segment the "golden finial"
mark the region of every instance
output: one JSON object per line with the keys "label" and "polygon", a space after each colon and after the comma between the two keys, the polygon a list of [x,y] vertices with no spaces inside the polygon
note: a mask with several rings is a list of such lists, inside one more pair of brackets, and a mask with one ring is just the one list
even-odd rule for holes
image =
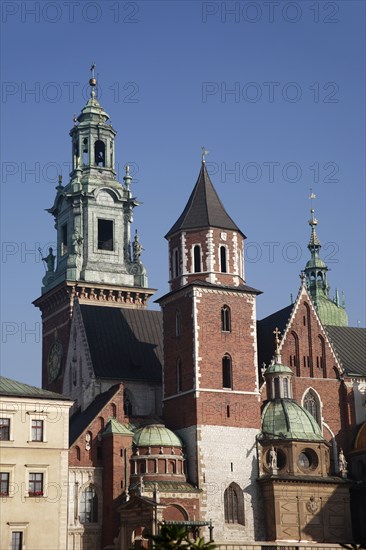
{"label": "golden finial", "polygon": [[276,355],[279,355],[279,345],[280,341],[279,336],[280,338],[281,334],[277,326],[273,332],[273,333],[275,336],[275,341],[276,349],[275,351]]}

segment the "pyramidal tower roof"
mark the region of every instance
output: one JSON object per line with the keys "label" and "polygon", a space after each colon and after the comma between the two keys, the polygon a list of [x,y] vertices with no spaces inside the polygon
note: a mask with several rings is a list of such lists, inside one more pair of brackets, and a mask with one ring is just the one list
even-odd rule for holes
{"label": "pyramidal tower roof", "polygon": [[227,213],[211,181],[203,160],[197,181],[189,199],[181,215],[176,222],[165,236],[167,238],[179,231],[213,227],[237,231],[245,237],[242,232]]}

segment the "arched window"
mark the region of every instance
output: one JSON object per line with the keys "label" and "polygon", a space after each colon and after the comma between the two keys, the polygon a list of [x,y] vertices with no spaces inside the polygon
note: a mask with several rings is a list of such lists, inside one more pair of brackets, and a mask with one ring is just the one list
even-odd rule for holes
{"label": "arched window", "polygon": [[230,308],[226,305],[224,305],[221,309],[221,330],[224,332],[231,332],[231,313]]}
{"label": "arched window", "polygon": [[177,393],[181,392],[182,390],[182,363],[180,359],[177,360],[176,369],[176,389]]}
{"label": "arched window", "polygon": [[199,245],[195,245],[193,250],[194,260],[194,271],[195,273],[200,272],[202,271],[201,266],[201,249]]}
{"label": "arched window", "polygon": [[80,498],[80,510],[79,519],[80,523],[98,523],[98,497],[94,487],[90,485],[82,491]]}
{"label": "arched window", "polygon": [[83,158],[83,163],[84,165],[88,165],[89,160],[88,155],[88,139],[84,137],[82,146]]}
{"label": "arched window", "polygon": [[115,418],[116,418],[117,414],[117,408],[115,404],[113,402],[111,405],[112,413],[112,417]]}
{"label": "arched window", "polygon": [[224,246],[220,246],[220,270],[222,273],[226,273],[227,271],[227,266],[226,247]]}
{"label": "arched window", "polygon": [[285,398],[289,398],[289,382],[287,378],[284,378],[283,381],[283,397]]}
{"label": "arched window", "polygon": [[96,166],[100,166],[104,167],[105,165],[105,145],[103,141],[99,140],[97,140],[94,145],[94,151],[95,155],[94,162]]}
{"label": "arched window", "polygon": [[127,416],[131,416],[132,414],[132,404],[131,400],[130,395],[127,389],[124,389],[123,397],[124,401],[124,414]]}
{"label": "arched window", "polygon": [[312,415],[321,427],[321,410],[319,398],[313,390],[309,389],[306,393],[303,399],[303,405],[306,410]]}
{"label": "arched window", "polygon": [[317,367],[319,364],[319,368],[322,369],[323,373],[323,377],[326,378],[326,359],[325,346],[325,342],[324,338],[320,335],[318,335],[318,344],[317,363]]}
{"label": "arched window", "polygon": [[290,356],[290,366],[294,366],[296,369],[296,375],[300,377],[300,368],[299,347],[299,340],[298,336],[296,332],[292,331],[291,334],[292,338],[290,342],[291,355]]}
{"label": "arched window", "polygon": [[280,398],[280,381],[278,377],[277,377],[275,378],[274,379],[274,397],[276,398]]}
{"label": "arched window", "polygon": [[75,447],[75,452],[76,458],[79,462],[81,458],[80,450],[80,447],[78,446]]}
{"label": "arched window", "polygon": [[223,388],[228,388],[232,389],[232,363],[231,358],[230,356],[226,354],[222,359],[222,382]]}
{"label": "arched window", "polygon": [[231,483],[224,493],[224,507],[225,523],[236,523],[244,525],[245,524],[244,509],[244,504],[243,493],[240,487],[235,483]]}

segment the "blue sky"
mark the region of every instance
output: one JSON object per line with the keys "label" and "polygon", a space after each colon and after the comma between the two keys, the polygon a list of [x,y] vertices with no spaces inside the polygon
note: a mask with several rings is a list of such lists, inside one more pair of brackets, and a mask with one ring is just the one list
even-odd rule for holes
{"label": "blue sky", "polygon": [[36,385],[40,384],[41,365],[41,318],[32,301],[39,296],[44,268],[34,251],[56,241],[53,220],[45,210],[53,204],[57,174],[61,170],[66,183],[71,159],[70,131],[74,113],[79,113],[86,100],[90,63],[96,62],[100,99],[118,132],[116,146],[121,179],[125,162],[131,163],[135,179],[132,190],[143,204],[135,211],[134,226],[139,231],[145,251],[142,258],[148,270],[150,286],[158,289],[156,298],[168,290],[167,244],[163,237],[181,213],[199,173],[202,144],[210,151],[206,161],[214,184],[228,212],[246,235],[246,283],[265,292],[258,299],[259,319],[289,304],[291,292],[295,297],[300,283],[299,275],[308,258],[310,187],[317,196],[315,203],[319,237],[323,245],[322,257],[329,264],[331,291],[344,289],[350,326],[365,326],[365,49],[365,4],[361,2],[284,2],[116,1],[79,2],[2,2],[1,102],[2,174],[2,306],[2,374]]}

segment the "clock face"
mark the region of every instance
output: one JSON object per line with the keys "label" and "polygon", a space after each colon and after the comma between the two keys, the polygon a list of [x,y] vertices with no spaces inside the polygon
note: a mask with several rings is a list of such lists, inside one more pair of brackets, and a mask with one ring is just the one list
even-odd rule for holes
{"label": "clock face", "polygon": [[47,362],[48,376],[49,382],[53,382],[58,376],[60,372],[63,352],[62,345],[57,339],[50,349]]}

